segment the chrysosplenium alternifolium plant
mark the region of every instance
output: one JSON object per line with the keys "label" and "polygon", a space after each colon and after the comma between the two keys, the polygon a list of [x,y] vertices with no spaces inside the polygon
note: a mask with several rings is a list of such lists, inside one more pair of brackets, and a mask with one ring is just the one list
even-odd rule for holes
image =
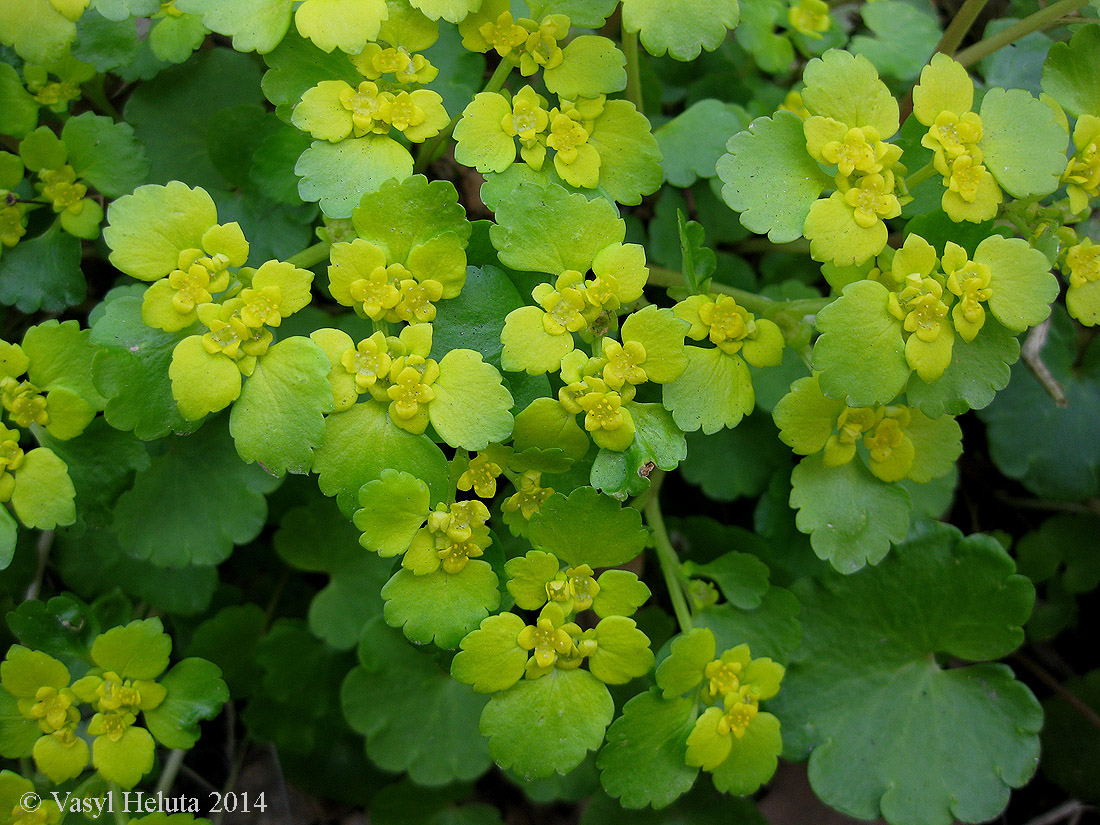
{"label": "chrysosplenium alternifolium plant", "polygon": [[[1088,10],[1056,41],[1038,30],[1086,4],[1063,0],[1040,12],[1013,3],[1019,23],[958,52],[966,32],[905,1],[876,0],[845,16],[819,0],[519,0],[0,0],[0,301],[8,307],[0,349],[0,563],[14,639],[0,668],[0,756],[25,761],[0,775],[0,823],[55,823],[66,813],[55,799],[32,810],[26,793],[58,788],[87,799],[153,779],[170,789],[182,756],[228,700],[248,741],[274,742],[285,770],[313,791],[359,804],[477,780],[495,763],[534,798],[581,798],[603,787],[583,822],[614,822],[619,808],[709,807],[706,787],[734,797],[757,793],[785,758],[809,758],[809,780],[824,802],[855,816],[916,825],[992,819],[1035,771],[1042,710],[1001,659],[1019,648],[1040,581],[1053,608],[1027,626],[1034,638],[1052,638],[1072,620],[1076,597],[1100,583],[1067,547],[1096,529],[1079,514],[1054,518],[1020,542],[1021,576],[1000,541],[943,524],[956,488],[963,430],[955,417],[982,409],[994,464],[1040,497],[1075,500],[1097,495],[1095,346],[1078,357],[1073,329],[1100,323],[1100,247],[1092,211],[1100,195],[1100,31]],[[753,534],[700,515],[665,520],[661,481],[676,469],[714,500],[757,497]],[[1018,71],[994,54],[1010,37],[1031,37]],[[1016,367],[1024,334],[1036,380]],[[426,803],[436,815],[454,801],[449,791]],[[409,778],[385,787],[373,767]],[[1052,439],[1080,433],[1080,450]]]}

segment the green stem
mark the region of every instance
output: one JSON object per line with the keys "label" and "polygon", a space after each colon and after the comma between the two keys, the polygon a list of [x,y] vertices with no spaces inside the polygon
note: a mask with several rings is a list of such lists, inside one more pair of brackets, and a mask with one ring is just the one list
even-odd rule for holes
{"label": "green stem", "polygon": [[108,782],[108,793],[116,825],[128,825],[130,818],[125,809],[123,802],[122,792],[117,783]]}
{"label": "green stem", "polygon": [[329,242],[322,241],[307,248],[285,260],[286,262],[303,269],[310,269],[328,258],[331,245]]}
{"label": "green stem", "polygon": [[55,534],[53,530],[45,530],[40,535],[37,544],[38,559],[35,575],[28,587],[24,596],[25,601],[37,599],[40,592]]}
{"label": "green stem", "polygon": [[682,632],[688,632],[693,626],[692,615],[687,602],[687,582],[682,572],[681,564],[668,536],[659,502],[659,490],[663,477],[663,473],[652,479],[651,493],[645,507],[645,514],[647,522],[653,531],[657,556],[678,623]]}
{"label": "green stem", "polygon": [[950,56],[956,51],[964,38],[986,5],[989,0],[966,0],[962,6],[952,19],[944,33],[935,51],[944,53]]}
{"label": "green stem", "polygon": [[[779,303],[769,298],[752,293],[720,283],[712,281],[709,288],[713,292],[729,295],[735,298],[737,302],[750,311],[760,313],[773,309]],[[685,285],[682,273],[662,267],[650,265],[647,284],[652,286],[671,287],[681,287]]]}
{"label": "green stem", "polygon": [[927,164],[911,174],[904,179],[906,187],[910,192],[916,187],[932,176],[936,172],[933,160],[927,163]]}
{"label": "green stem", "polygon": [[173,749],[166,760],[156,787],[156,792],[168,795],[174,784],[177,776],[182,765],[186,750],[182,749]]}
{"label": "green stem", "polygon": [[[462,117],[461,112],[454,116],[442,132],[430,140],[422,144],[417,152],[414,165],[414,172],[421,172],[440,156]],[[507,60],[502,59],[480,92],[496,92],[501,89],[515,65]]]}
{"label": "green stem", "polygon": [[985,57],[1033,32],[1043,29],[1050,23],[1086,5],[1089,0],[1059,0],[1049,6],[998,32],[961,51],[955,56],[955,60],[964,66],[972,65]]}
{"label": "green stem", "polygon": [[117,122],[122,120],[122,116],[117,109],[106,96],[104,85],[104,75],[100,74],[93,81],[84,85],[81,90],[83,95],[100,113],[108,116]]}
{"label": "green stem", "polygon": [[638,33],[622,29],[621,34],[621,45],[626,58],[627,82],[625,93],[627,100],[633,103],[638,112],[644,114],[644,105],[641,87],[640,76]]}

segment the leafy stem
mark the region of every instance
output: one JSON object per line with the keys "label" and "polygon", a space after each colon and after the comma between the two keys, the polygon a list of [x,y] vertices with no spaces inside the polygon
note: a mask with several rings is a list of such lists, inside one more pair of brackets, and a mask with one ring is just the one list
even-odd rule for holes
{"label": "leafy stem", "polygon": [[935,50],[937,52],[942,52],[950,56],[956,51],[964,38],[986,5],[989,0],[966,0],[949,24]]}
{"label": "leafy stem", "polygon": [[927,164],[911,174],[904,179],[905,186],[910,192],[916,187],[934,175],[936,171],[933,161],[929,161]]}
{"label": "leafy stem", "polygon": [[682,566],[668,536],[659,502],[659,493],[664,474],[660,471],[651,478],[652,487],[644,510],[647,522],[653,531],[656,551],[661,569],[677,620],[682,632],[686,632],[693,627],[692,614],[687,602],[688,582],[682,571]]}
{"label": "leafy stem", "polygon": [[969,66],[1002,48],[1033,32],[1041,30],[1087,4],[1088,0],[1059,0],[1050,5],[961,51],[955,55],[955,60],[964,66]]}
{"label": "leafy stem", "polygon": [[285,262],[304,269],[310,269],[326,259],[329,255],[331,247],[331,243],[322,241],[303,250],[288,258]]}
{"label": "leafy stem", "polygon": [[[771,318],[778,314],[785,314],[799,318],[809,315],[813,315],[832,302],[831,298],[814,298],[779,301],[711,280],[709,291],[731,296],[742,306],[751,312],[766,315]],[[649,266],[649,274],[648,285],[666,287],[681,287],[685,285],[683,275],[673,270],[657,266]]]}

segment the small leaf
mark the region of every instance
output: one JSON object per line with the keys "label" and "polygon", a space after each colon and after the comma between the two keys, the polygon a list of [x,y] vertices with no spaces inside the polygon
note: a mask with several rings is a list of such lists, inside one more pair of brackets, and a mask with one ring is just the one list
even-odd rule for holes
{"label": "small leaf", "polygon": [[81,241],[61,229],[60,223],[56,222],[39,236],[19,242],[14,248],[5,249],[0,261],[0,303],[15,307],[24,314],[32,314],[38,311],[59,312],[84,300],[87,288],[83,274],[80,269]]}
{"label": "small leaf", "polygon": [[630,561],[641,552],[645,544],[646,532],[641,525],[641,517],[637,510],[622,507],[615,499],[600,494],[591,487],[580,487],[567,496],[557,493],[546,500],[539,511],[532,517],[529,537],[534,547],[551,553],[571,566],[586,564],[594,568],[616,566]]}
{"label": "small leaf", "polygon": [[469,561],[459,573],[449,574],[440,569],[434,573],[418,576],[405,569],[398,570],[381,591],[386,601],[384,615],[386,623],[402,630],[409,639],[420,644],[434,643],[443,648],[452,649],[492,611],[500,605],[500,593],[496,574],[488,563],[477,559]]}
{"label": "small leaf", "polygon": [[1003,189],[1017,198],[1046,195],[1056,190],[1065,165],[1066,134],[1048,106],[1021,89],[1005,90],[997,88],[989,90],[983,99],[980,111],[983,133],[980,145],[983,155],[983,162]]}
{"label": "small leaf", "polygon": [[392,178],[402,180],[410,176],[413,170],[413,157],[401,144],[388,136],[376,136],[353,138],[334,143],[315,141],[300,157],[295,166],[295,173],[300,176],[299,193],[304,201],[319,201],[322,210],[329,218],[349,218],[364,194],[376,190],[386,181]]}
{"label": "small leaf", "polygon": [[713,51],[721,45],[729,30],[737,25],[739,18],[739,6],[737,0],[705,0],[701,2],[690,2],[683,0],[662,3],[655,0],[626,0],[623,4],[623,26],[627,31],[640,33],[641,42],[650,54],[660,56],[666,53],[678,61],[693,61],[702,50]]}
{"label": "small leaf", "polygon": [[212,719],[220,713],[222,706],[229,698],[229,691],[221,676],[221,671],[215,664],[200,658],[188,658],[178,663],[158,682],[169,691],[163,702],[153,710],[145,712],[144,717],[148,729],[162,745],[172,748],[191,749],[200,737],[199,722]]}
{"label": "small leaf", "polygon": [[1069,42],[1056,43],[1051,46],[1043,67],[1042,80],[1043,91],[1050,95],[1072,115],[1077,118],[1084,114],[1100,115],[1100,70],[1090,56],[1095,55],[1100,47],[1100,26],[1093,24],[1078,27]]}

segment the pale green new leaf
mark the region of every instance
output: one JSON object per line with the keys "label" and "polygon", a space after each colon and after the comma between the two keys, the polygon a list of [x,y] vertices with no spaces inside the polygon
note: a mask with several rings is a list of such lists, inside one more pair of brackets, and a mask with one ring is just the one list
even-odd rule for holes
{"label": "pale green new leaf", "polygon": [[755,399],[749,367],[739,354],[730,355],[719,349],[689,346],[686,350],[688,357],[688,365],[682,374],[674,381],[666,385],[663,394],[663,405],[672,412],[676,424],[686,432],[694,432],[701,429],[704,434],[712,434],[725,427],[735,427],[754,407]]}
{"label": "pale green new leaf", "polygon": [[443,441],[451,446],[468,450],[480,450],[492,443],[504,442],[512,432],[513,417],[510,411],[513,404],[512,396],[504,386],[499,372],[490,364],[484,362],[480,353],[467,349],[455,349],[447,353],[439,363],[439,376],[432,386],[436,398],[428,405],[428,414],[432,425]]}
{"label": "pale green new leaf", "polygon": [[1005,90],[994,87],[983,98],[980,111],[984,136],[979,144],[983,154],[983,162],[1003,189],[1014,197],[1044,196],[1056,190],[1066,163],[1065,154],[1067,135],[1049,107],[1021,89]]}
{"label": "pale green new leaf", "polygon": [[479,628],[468,635],[461,641],[461,649],[452,660],[451,673],[458,681],[472,686],[474,690],[483,693],[493,693],[507,689],[518,682],[523,676],[529,652],[517,644],[517,637],[526,625],[516,614],[508,612],[486,618],[481,623]]}
{"label": "pale green new leaf", "polygon": [[852,461],[839,467],[827,468],[819,454],[804,458],[792,473],[791,507],[797,510],[796,524],[799,530],[810,535],[814,552],[841,572],[852,573],[867,564],[877,564],[885,557],[891,545],[904,539],[909,529],[911,505],[908,493],[899,485],[886,483],[873,476],[860,461]]}
{"label": "pale green new leaf", "polygon": [[598,185],[600,191],[620,203],[632,206],[641,203],[642,197],[657,191],[663,180],[660,148],[652,134],[649,120],[636,110],[632,103],[622,100],[611,100],[606,103],[602,112],[596,119],[588,142],[598,151],[601,160]]}
{"label": "pale green new leaf", "polygon": [[593,98],[625,89],[627,81],[625,68],[626,58],[609,38],[590,35],[582,35],[572,40],[563,50],[562,61],[559,65],[544,71],[544,80],[548,91],[571,100],[580,97]]}
{"label": "pale green new leaf", "polygon": [[205,26],[218,34],[232,36],[233,48],[239,52],[255,51],[262,54],[272,51],[282,40],[290,25],[293,0],[236,0],[227,3],[222,0],[177,0],[176,8],[186,13],[201,15]]}
{"label": "pale green new leaf", "polygon": [[248,463],[257,462],[269,473],[281,477],[285,472],[308,473],[312,465],[314,450],[321,445],[325,430],[324,414],[333,410],[332,392],[328,380],[329,362],[323,351],[309,338],[295,336],[280,341],[258,360],[253,374],[245,380],[240,396],[234,404],[230,417],[230,429],[241,457]]}
{"label": "pale green new leaf", "polygon": [[74,501],[75,491],[65,464],[52,450],[42,447],[25,452],[22,464],[14,474],[14,485],[10,501],[17,517],[25,526],[47,530],[74,523],[76,516]]}
{"label": "pale green new leaf", "polygon": [[737,25],[739,18],[738,0],[674,0],[668,3],[655,0],[624,0],[622,10],[624,27],[627,31],[638,32],[642,43],[650,54],[660,56],[666,53],[677,60],[684,61],[694,60],[702,50],[713,51],[721,45],[728,31]]}
{"label": "pale green new leaf", "polygon": [[318,201],[322,210],[329,218],[348,218],[364,194],[376,190],[390,178],[402,180],[410,176],[413,170],[413,156],[398,142],[387,136],[372,135],[361,138],[351,138],[335,144],[316,140],[299,158],[293,171],[300,176],[299,193],[304,201]]}
{"label": "pale green new leaf", "polygon": [[407,550],[417,532],[423,524],[430,510],[430,494],[427,485],[419,479],[407,473],[388,469],[382,471],[380,478],[363,485],[357,494],[360,507],[355,513],[354,524],[362,533],[360,540],[362,546],[384,557],[392,557]]}
{"label": "pale green new leaf", "polygon": [[804,72],[805,87],[802,92],[803,102],[811,114],[831,118],[851,128],[869,126],[874,128],[883,140],[892,136],[899,130],[899,105],[893,95],[880,79],[872,63],[865,57],[834,49],[808,63]]}
{"label": "pale green new leaf", "polygon": [[441,648],[455,649],[465,635],[476,628],[484,618],[501,604],[497,576],[487,562],[475,559],[469,561],[459,573],[449,574],[441,569],[426,575],[418,576],[405,569],[399,570],[381,590],[385,600],[384,617],[388,625],[402,629],[409,639],[419,644],[434,643]]}
{"label": "pale green new leaf", "polygon": [[522,680],[506,691],[492,697],[481,715],[480,730],[489,740],[490,753],[499,765],[527,779],[546,777],[554,773],[565,774],[577,766],[584,758],[587,751],[599,748],[614,712],[614,703],[605,685],[584,669],[556,670],[535,680]]}
{"label": "pale green new leaf", "polygon": [[633,619],[623,616],[610,616],[600,621],[593,632],[597,645],[588,658],[589,669],[595,677],[608,684],[624,684],[634,678],[645,675],[653,668],[654,656],[649,647],[649,639],[637,626]]}
{"label": "pale green new leaf", "polygon": [[746,229],[769,237],[776,244],[800,239],[811,206],[832,182],[808,153],[801,120],[792,113],[780,111],[772,117],[757,118],[746,129],[730,137],[726,146],[727,153],[717,161],[717,174],[723,182],[722,197],[730,208],[741,213],[740,220]]}

